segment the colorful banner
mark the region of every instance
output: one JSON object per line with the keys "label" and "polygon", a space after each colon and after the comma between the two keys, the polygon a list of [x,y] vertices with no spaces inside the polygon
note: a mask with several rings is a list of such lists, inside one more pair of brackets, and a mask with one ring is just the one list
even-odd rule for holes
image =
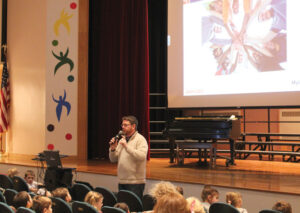
{"label": "colorful banner", "polygon": [[77,155],[77,116],[78,62],[78,0],[47,0],[47,50],[46,89],[46,149],[53,150],[59,150],[61,154],[73,155]]}

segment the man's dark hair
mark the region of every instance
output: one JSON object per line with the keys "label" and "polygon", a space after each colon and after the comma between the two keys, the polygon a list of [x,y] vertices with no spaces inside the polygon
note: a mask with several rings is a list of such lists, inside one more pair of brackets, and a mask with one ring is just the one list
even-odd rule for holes
{"label": "man's dark hair", "polygon": [[28,192],[24,191],[22,191],[20,192],[14,196],[13,201],[13,205],[17,210],[20,207],[25,207],[27,206],[27,202],[29,202],[30,198],[30,194],[29,196]]}
{"label": "man's dark hair", "polygon": [[136,117],[131,115],[127,116],[122,117],[122,121],[127,120],[125,121],[129,121],[131,125],[134,124],[136,125],[135,129],[137,129],[138,125],[138,121]]}

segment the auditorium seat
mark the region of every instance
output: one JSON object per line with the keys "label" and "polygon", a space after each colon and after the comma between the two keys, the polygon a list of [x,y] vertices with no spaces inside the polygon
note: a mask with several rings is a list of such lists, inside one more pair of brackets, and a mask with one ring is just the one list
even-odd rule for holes
{"label": "auditorium seat", "polygon": [[75,183],[72,187],[70,191],[71,193],[72,199],[76,201],[84,201],[84,199],[86,195],[90,190],[91,192],[91,189],[87,186],[83,184],[77,183]]}
{"label": "auditorium seat", "polygon": [[75,183],[78,183],[83,184],[87,186],[92,190],[94,190],[94,188],[89,182],[81,181],[75,181]]}
{"label": "auditorium seat", "polygon": [[111,207],[115,205],[117,202],[117,198],[113,192],[106,188],[102,187],[97,187],[96,186],[95,191],[100,193],[102,194],[104,199],[103,200],[103,206],[111,206]]}
{"label": "auditorium seat", "polygon": [[234,207],[233,206],[226,203],[216,202],[211,205],[209,209],[209,213],[239,213],[239,211]]}
{"label": "auditorium seat", "polygon": [[23,207],[19,207],[16,212],[17,213],[35,213],[35,211],[31,209]]}
{"label": "auditorium seat", "polygon": [[12,179],[13,185],[13,189],[14,189],[19,192],[22,191],[30,192],[28,191],[30,191],[28,186],[25,180],[26,179],[21,178],[23,177],[18,176],[14,176]]}
{"label": "auditorium seat", "polygon": [[72,213],[72,211],[71,207],[67,202],[60,198],[56,197],[50,197],[50,198],[52,201],[52,205],[53,213]]}
{"label": "auditorium seat", "polygon": [[142,202],[140,198],[134,193],[130,191],[126,190],[120,190],[117,195],[117,201],[119,202],[123,202],[127,204],[131,212],[142,212],[143,210]]}
{"label": "auditorium seat", "polygon": [[265,209],[263,210],[262,210],[258,213],[282,213],[279,211],[273,210]]}
{"label": "auditorium seat", "polygon": [[10,206],[5,203],[0,202],[0,212],[3,213],[14,213],[14,212],[10,207]]}
{"label": "auditorium seat", "polygon": [[156,203],[154,197],[148,194],[144,194],[142,199],[143,211],[148,211],[153,210],[155,203]]}
{"label": "auditorium seat", "polygon": [[36,194],[33,192],[29,192],[29,194],[33,200],[33,198],[38,194]]}
{"label": "auditorium seat", "polygon": [[6,199],[6,203],[10,206],[13,205],[13,200],[14,196],[18,193],[16,190],[12,189],[6,189],[4,193],[5,199]]}
{"label": "auditorium seat", "polygon": [[11,188],[13,188],[13,183],[11,179],[7,176],[3,174],[0,174],[0,187],[4,189]]}
{"label": "auditorium seat", "polygon": [[85,202],[75,201],[72,204],[72,212],[75,213],[98,213],[97,209],[96,209],[91,205]]}
{"label": "auditorium seat", "polygon": [[123,210],[122,209],[108,206],[103,206],[101,210],[102,212],[103,213],[128,213]]}
{"label": "auditorium seat", "polygon": [[0,202],[6,203],[6,201],[5,197],[1,191],[0,193]]}

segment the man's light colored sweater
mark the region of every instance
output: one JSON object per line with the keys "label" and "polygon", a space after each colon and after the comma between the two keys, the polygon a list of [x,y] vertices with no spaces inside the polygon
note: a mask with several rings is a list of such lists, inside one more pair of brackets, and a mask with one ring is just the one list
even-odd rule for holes
{"label": "man's light colored sweater", "polygon": [[146,139],[140,134],[136,131],[131,137],[127,144],[127,149],[120,144],[118,144],[115,151],[109,150],[109,157],[111,162],[118,162],[118,178],[120,184],[140,184],[146,182],[146,158],[148,149],[148,145]]}

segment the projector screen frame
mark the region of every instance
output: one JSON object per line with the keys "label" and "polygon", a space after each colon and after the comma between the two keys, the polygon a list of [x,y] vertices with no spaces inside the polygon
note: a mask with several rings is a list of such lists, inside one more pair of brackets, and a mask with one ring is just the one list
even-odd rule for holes
{"label": "projector screen frame", "polygon": [[[270,108],[268,107],[277,108],[298,108],[300,105],[299,97],[300,93],[299,87],[300,83],[299,75],[294,65],[289,67],[294,67],[293,71],[296,75],[292,73],[293,76],[286,79],[281,85],[274,81],[273,86],[275,90],[268,87],[268,82],[273,82],[273,78],[269,77],[260,82],[260,86],[264,91],[260,93],[256,91],[259,79],[254,81],[249,81],[248,77],[244,77],[240,82],[237,82],[236,90],[240,92],[240,88],[239,85],[243,85],[244,83],[250,82],[250,89],[253,85],[254,92],[243,91],[239,94],[230,93],[218,94],[209,93],[208,95],[201,95],[197,97],[204,98],[202,101],[195,101],[188,104],[195,95],[188,95],[184,96],[184,90],[183,59],[177,66],[179,70],[182,69],[182,71],[173,72],[172,63],[174,63],[180,60],[180,51],[173,51],[170,47],[175,46],[179,46],[179,50],[183,50],[183,45],[175,43],[177,40],[181,40],[183,36],[183,32],[178,38],[174,38],[173,32],[170,33],[170,23],[177,23],[176,27],[180,28],[184,24],[178,22],[183,16],[183,0],[175,1],[168,1],[168,14],[167,18],[168,28],[167,59],[168,57],[167,68],[167,106],[169,108],[184,108],[188,109],[193,108],[211,108],[215,109],[232,108]],[[177,15],[176,20],[169,20],[172,13],[169,8],[171,7],[180,8],[182,9]],[[281,80],[281,74],[286,71],[276,71],[274,72],[270,72],[275,74],[278,80]],[[173,2],[181,2],[182,6],[172,6]],[[281,90],[284,85],[288,85],[290,88]],[[295,13],[296,12],[289,7],[289,12]],[[218,104],[211,100],[220,100]],[[173,90],[177,91],[170,95],[170,91]],[[205,72],[205,66],[203,69],[198,72]],[[170,60],[170,55],[176,56]],[[223,87],[219,87],[219,91],[224,89]],[[293,34],[290,30],[289,37]],[[176,75],[179,80],[174,80]],[[242,101],[240,97],[244,97]],[[170,74],[170,69],[173,73]],[[266,73],[261,73],[265,76]]]}

